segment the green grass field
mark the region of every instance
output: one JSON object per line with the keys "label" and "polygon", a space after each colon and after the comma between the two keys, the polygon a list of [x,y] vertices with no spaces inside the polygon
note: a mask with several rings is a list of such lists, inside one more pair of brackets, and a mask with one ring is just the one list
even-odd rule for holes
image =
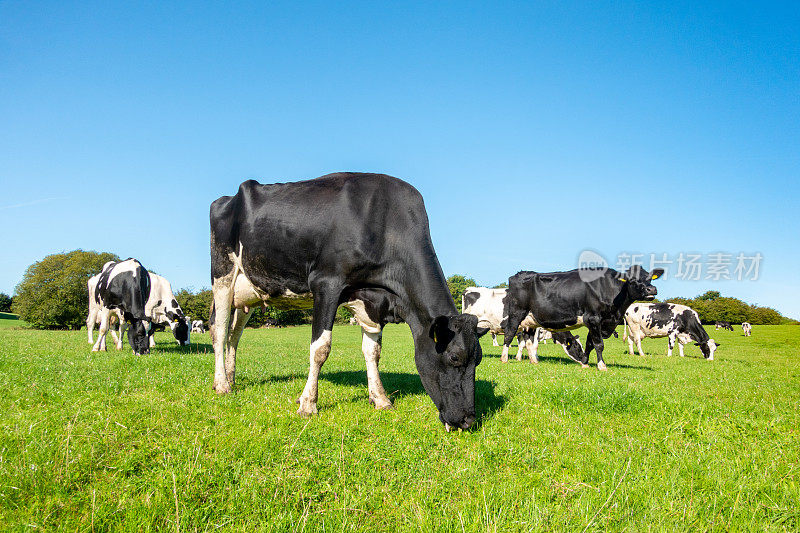
{"label": "green grass field", "polygon": [[710,333],[722,345],[714,362],[703,361],[694,345],[687,348],[687,358],[666,358],[666,339],[643,341],[649,357],[628,356],[621,339],[606,341],[607,373],[581,369],[550,343],[540,347],[541,364],[501,363],[488,335],[483,340],[485,357],[477,372],[479,422],[476,431],[446,434],[415,371],[411,338],[406,325],[386,328],[381,375],[396,409],[379,412],[370,407],[358,327],[336,326],[333,350],[320,379],[319,415],[309,420],[296,416],[294,399],[302,392],[308,367],[309,327],[246,331],[241,343],[236,394],[218,398],[211,390],[213,361],[208,335],[194,335],[191,350],[178,348],[167,332],[158,334],[158,348],[148,356],[134,357],[127,343],[123,352],[91,353],[85,332],[37,331],[15,327],[16,320],[0,322],[0,525],[1,530],[252,531],[424,530],[429,531],[631,530],[798,530],[800,526],[800,326],[755,326],[751,338],[725,331]]}

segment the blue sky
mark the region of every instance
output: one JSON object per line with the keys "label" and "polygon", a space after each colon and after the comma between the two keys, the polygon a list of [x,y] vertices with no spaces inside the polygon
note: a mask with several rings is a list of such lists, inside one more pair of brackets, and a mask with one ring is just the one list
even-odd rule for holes
{"label": "blue sky", "polygon": [[296,2],[212,3],[2,2],[0,16],[0,290],[11,293],[28,265],[50,253],[82,248],[136,257],[180,287],[209,286],[208,205],[251,177],[263,182],[301,180],[340,170],[383,172],[415,184],[426,200],[434,243],[445,273],[464,273],[492,286],[521,269],[548,271],[575,268],[580,251],[594,249],[614,263],[620,252],[763,254],[758,281],[687,281],[670,278],[657,282],[662,297],[697,295],[711,288],[800,318],[800,281],[797,274],[800,200],[800,4],[725,2],[468,3]]}

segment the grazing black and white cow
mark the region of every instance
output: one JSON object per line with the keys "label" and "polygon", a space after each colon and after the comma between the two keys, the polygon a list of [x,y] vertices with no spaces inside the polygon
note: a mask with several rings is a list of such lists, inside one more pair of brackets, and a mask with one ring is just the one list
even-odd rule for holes
{"label": "grazing black and white cow", "polygon": [[[153,324],[168,324],[177,342],[182,346],[188,345],[190,340],[189,323],[175,298],[168,280],[157,274],[148,271],[150,283],[150,291],[145,307],[145,314],[149,322],[146,326],[148,331],[148,343],[150,347],[155,347],[154,332]],[[97,284],[100,279],[101,273],[88,280],[88,286],[90,306],[87,324],[89,339],[91,344],[93,324],[100,323],[98,340],[92,350],[96,351],[106,349],[105,337],[114,315],[110,309],[103,307],[102,302],[95,297]],[[127,329],[126,321],[122,318],[122,314],[118,308],[115,313],[120,317],[119,333],[111,329],[117,350],[121,350],[124,334]]]}
{"label": "grazing black and white cow", "polygon": [[744,322],[741,324],[742,330],[743,328],[744,336],[750,337],[751,335],[751,330],[752,328],[750,323],[748,322]]}
{"label": "grazing black and white cow", "polygon": [[[146,313],[146,303],[150,295],[151,287],[149,274],[139,261],[131,258],[121,262],[110,261],[105,264],[98,278],[94,293],[95,303],[101,308],[106,308],[110,310],[118,310],[122,313],[124,322],[130,322],[129,343],[136,355],[149,353],[148,333],[149,329],[149,319]],[[106,335],[102,322],[98,340],[93,350],[99,349],[98,345]]]}
{"label": "grazing black and white cow", "polygon": [[[477,317],[479,327],[488,328],[493,338],[493,345],[498,346],[496,339],[497,333],[503,333],[502,323],[504,314],[504,299],[508,289],[502,288],[468,287],[462,296],[462,311]],[[530,361],[538,364],[537,345],[545,338],[529,333],[535,330],[538,331],[530,313],[522,322],[518,330],[519,342],[516,359],[521,362],[523,349],[527,349]],[[583,361],[583,349],[576,337],[568,333],[564,335],[559,335],[554,339],[565,351],[569,357],[577,361]],[[553,338],[552,335],[546,338]]]}
{"label": "grazing black and white cow", "polygon": [[584,354],[583,347],[579,339],[579,335],[574,335],[569,331],[550,331],[538,326],[531,335],[529,330],[523,331],[523,338],[526,344],[527,350],[532,361],[538,361],[537,353],[539,343],[544,344],[549,339],[562,348],[568,357],[579,363],[584,360]]}
{"label": "grazing black and white cow", "polygon": [[221,197],[211,204],[211,264],[214,324],[212,330],[215,355],[214,389],[219,393],[228,393],[235,380],[235,353],[242,330],[254,306],[267,305],[280,309],[313,308],[309,377],[298,401],[301,416],[317,413],[319,373],[330,352],[331,332],[338,305],[345,304],[358,315],[364,314],[373,325],[362,329],[370,398],[379,409],[391,406],[377,373],[383,324],[398,317],[409,324],[415,342],[415,362],[424,388],[433,401],[446,428],[469,428],[475,420],[475,370],[481,359],[477,320],[473,315],[458,314],[431,241],[426,211],[420,193],[406,182],[382,174],[338,173],[307,181],[264,185],[252,180],[242,183],[236,195]]}
{"label": "grazing black and white cow", "polygon": [[719,330],[720,329],[733,331],[733,328],[730,322],[724,321],[716,321],[715,324],[715,330]]}
{"label": "grazing black and white cow", "polygon": [[[150,296],[146,305],[146,314],[154,324],[167,324],[170,328],[176,341],[182,346],[190,345],[190,323],[177,301],[172,290],[169,281],[160,275],[150,272],[151,288]],[[156,344],[151,334],[150,341],[151,348]]]}
{"label": "grazing black and white cow", "polygon": [[634,265],[623,274],[611,269],[587,269],[548,273],[522,271],[509,278],[509,288],[504,304],[504,345],[501,361],[507,362],[511,336],[530,312],[535,325],[552,331],[565,331],[584,326],[588,329],[585,352],[580,363],[586,366],[592,348],[597,352],[598,370],[607,370],[602,357],[603,339],[611,336],[617,325],[622,323],[624,314],[630,304],[638,300],[653,300],[658,291],[650,282],[663,274],[663,269],[654,269],[652,275],[639,265]]}
{"label": "grazing black and white cow", "polygon": [[680,357],[684,356],[683,345],[693,341],[701,350],[706,359],[713,360],[715,351],[720,344],[711,339],[701,324],[699,316],[696,311],[685,305],[669,303],[635,303],[628,308],[625,314],[626,330],[630,356],[634,351],[634,343],[636,343],[640,355],[644,355],[641,340],[646,337],[653,338],[668,337],[668,343],[667,356],[670,356],[677,340],[678,344]]}
{"label": "grazing black and white cow", "polygon": [[190,323],[192,324],[191,331],[193,333],[201,333],[201,334],[205,332],[204,325],[202,320],[195,320]]}

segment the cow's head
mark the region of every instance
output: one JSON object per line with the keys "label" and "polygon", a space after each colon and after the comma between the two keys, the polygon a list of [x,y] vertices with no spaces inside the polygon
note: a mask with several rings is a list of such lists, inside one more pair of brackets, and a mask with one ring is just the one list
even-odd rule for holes
{"label": "cow's head", "polygon": [[131,325],[128,331],[128,337],[129,343],[135,355],[148,354],[150,349],[149,340],[150,328],[150,324],[138,319],[131,319]]}
{"label": "cow's head", "polygon": [[461,314],[454,316],[439,316],[433,322],[428,331],[429,339],[419,340],[433,350],[420,346],[414,359],[424,387],[439,411],[439,418],[448,431],[452,428],[468,429],[475,421],[475,370],[482,358],[482,352],[478,337],[489,332],[488,328],[478,328],[478,320],[475,315]]}
{"label": "cow's head", "polygon": [[722,343],[716,343],[712,338],[707,341],[698,343],[698,342],[695,343],[700,349],[704,357],[709,360],[713,360],[715,351]]}
{"label": "cow's head", "polygon": [[180,316],[176,316],[174,320],[170,321],[170,326],[175,338],[181,346],[189,345],[190,337],[190,332],[189,323],[186,317]]}
{"label": "cow's head", "polygon": [[639,265],[632,265],[625,273],[621,274],[619,279],[624,282],[628,295],[633,301],[642,300],[653,300],[657,293],[656,287],[652,285],[652,281],[660,277],[664,273],[664,269],[660,268],[653,269],[652,274],[647,272],[644,268]]}
{"label": "cow's head", "polygon": [[563,344],[563,346],[568,356],[577,362],[584,364],[588,364],[588,356],[586,356],[578,335],[573,335],[575,336],[568,337]]}

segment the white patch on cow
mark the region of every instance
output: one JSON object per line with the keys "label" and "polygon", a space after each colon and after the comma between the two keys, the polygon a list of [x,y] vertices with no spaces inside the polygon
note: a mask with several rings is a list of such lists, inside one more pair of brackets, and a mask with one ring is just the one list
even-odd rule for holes
{"label": "white patch on cow", "polygon": [[364,302],[360,300],[352,300],[342,304],[353,313],[354,317],[359,325],[366,331],[373,334],[382,332],[379,324],[373,321],[368,315],[366,311]]}

